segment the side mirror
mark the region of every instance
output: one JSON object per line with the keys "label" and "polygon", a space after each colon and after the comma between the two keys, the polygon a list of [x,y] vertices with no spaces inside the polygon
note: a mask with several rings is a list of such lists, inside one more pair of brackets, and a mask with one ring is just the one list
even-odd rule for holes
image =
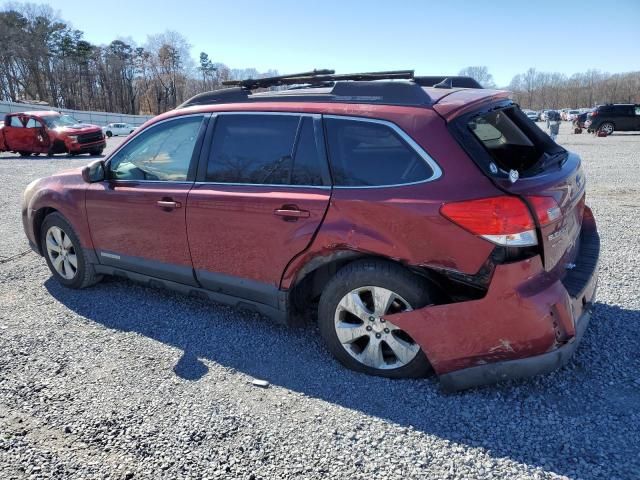
{"label": "side mirror", "polygon": [[85,166],[82,170],[82,176],[83,180],[87,183],[94,183],[102,181],[105,179],[105,168],[103,160],[96,160]]}

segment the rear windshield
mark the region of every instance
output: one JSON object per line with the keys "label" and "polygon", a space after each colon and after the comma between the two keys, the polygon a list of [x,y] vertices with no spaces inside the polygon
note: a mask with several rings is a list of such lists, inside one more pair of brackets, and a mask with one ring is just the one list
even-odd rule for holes
{"label": "rear windshield", "polygon": [[[521,177],[537,173],[548,158],[565,151],[553,141],[517,107],[514,106],[474,116],[468,120],[466,126],[476,140],[481,144],[493,163],[502,171],[517,170]],[[474,160],[479,161],[479,155],[475,153]]]}

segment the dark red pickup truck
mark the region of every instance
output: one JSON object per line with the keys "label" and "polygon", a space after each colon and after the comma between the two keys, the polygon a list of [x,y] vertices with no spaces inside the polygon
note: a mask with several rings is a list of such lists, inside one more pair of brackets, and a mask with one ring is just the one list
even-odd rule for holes
{"label": "dark red pickup truck", "polygon": [[68,153],[72,155],[87,153],[94,155],[100,155],[105,147],[105,139],[101,128],[95,125],[81,124],[71,116],[52,111],[10,113],[4,117],[4,125],[0,125],[0,151],[9,151],[16,152],[23,156],[42,153],[50,155],[61,153]]}

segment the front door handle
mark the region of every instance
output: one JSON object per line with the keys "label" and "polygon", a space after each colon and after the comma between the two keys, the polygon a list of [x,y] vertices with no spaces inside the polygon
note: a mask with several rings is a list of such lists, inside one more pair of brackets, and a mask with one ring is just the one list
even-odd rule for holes
{"label": "front door handle", "polygon": [[165,209],[171,209],[180,208],[182,203],[171,200],[160,200],[156,202],[159,207]]}
{"label": "front door handle", "polygon": [[283,217],[284,220],[294,221],[300,218],[310,218],[310,212],[306,210],[300,210],[297,206],[293,205],[285,205],[280,208],[273,211],[274,215]]}

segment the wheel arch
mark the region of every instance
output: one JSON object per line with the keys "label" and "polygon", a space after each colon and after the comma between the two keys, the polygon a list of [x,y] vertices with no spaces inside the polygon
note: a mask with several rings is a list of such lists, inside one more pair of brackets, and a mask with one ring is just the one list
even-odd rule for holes
{"label": "wheel arch", "polygon": [[39,255],[44,255],[42,248],[40,231],[45,218],[52,213],[60,213],[57,209],[49,206],[38,208],[33,216],[32,225],[34,234],[34,238]]}
{"label": "wheel arch", "polygon": [[361,260],[378,260],[396,264],[417,277],[421,277],[432,282],[435,280],[428,269],[412,267],[396,259],[371,253],[352,250],[339,250],[326,255],[317,256],[308,261],[297,273],[289,289],[289,298],[290,306],[293,312],[299,312],[308,307],[310,301],[318,298],[331,278],[340,270],[353,262]]}

